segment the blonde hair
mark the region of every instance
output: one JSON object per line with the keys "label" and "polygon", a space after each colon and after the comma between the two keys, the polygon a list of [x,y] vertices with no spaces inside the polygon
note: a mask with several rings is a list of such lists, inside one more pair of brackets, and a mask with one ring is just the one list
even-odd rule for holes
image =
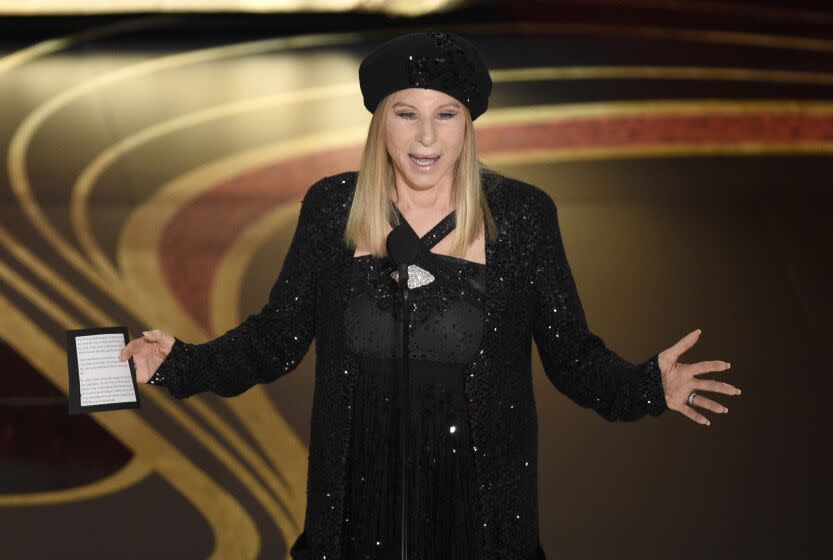
{"label": "blonde hair", "polygon": [[[379,103],[371,119],[358,173],[355,190],[343,238],[348,247],[364,247],[377,257],[386,256],[386,240],[389,217],[396,224],[394,205],[392,196],[395,192],[395,178],[393,165],[386,149],[384,123],[393,95],[389,94]],[[457,162],[451,193],[452,203],[456,211],[456,226],[450,235],[457,236],[451,255],[461,258],[480,233],[481,224],[485,225],[486,240],[492,241],[497,237],[496,228],[481,181],[481,173],[497,173],[484,165],[478,157],[474,126],[467,108],[463,107],[461,111],[465,119],[465,127],[463,147]]]}

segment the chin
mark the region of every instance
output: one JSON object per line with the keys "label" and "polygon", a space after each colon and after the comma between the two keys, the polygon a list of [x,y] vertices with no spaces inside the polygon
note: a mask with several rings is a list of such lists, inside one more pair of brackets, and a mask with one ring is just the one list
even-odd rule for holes
{"label": "chin", "polygon": [[449,169],[436,169],[424,172],[415,171],[411,169],[400,170],[401,174],[409,184],[428,188],[433,186],[444,176],[449,173]]}
{"label": "chin", "polygon": [[404,175],[410,184],[430,186],[435,184],[442,175],[442,173],[438,172],[418,173],[406,172]]}

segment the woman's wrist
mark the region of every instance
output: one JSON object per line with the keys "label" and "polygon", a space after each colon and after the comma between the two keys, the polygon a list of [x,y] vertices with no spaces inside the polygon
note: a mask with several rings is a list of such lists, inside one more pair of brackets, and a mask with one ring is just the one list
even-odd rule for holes
{"label": "woman's wrist", "polygon": [[171,350],[157,369],[148,381],[149,384],[164,386],[166,385],[170,369],[178,354],[186,355],[189,351],[188,345],[179,338],[174,337],[175,340]]}

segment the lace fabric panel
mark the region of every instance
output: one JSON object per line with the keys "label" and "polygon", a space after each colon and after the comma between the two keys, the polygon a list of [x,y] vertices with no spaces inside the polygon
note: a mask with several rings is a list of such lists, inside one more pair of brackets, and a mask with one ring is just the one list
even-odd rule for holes
{"label": "lace fabric panel", "polygon": [[[409,291],[410,316],[409,349],[412,358],[424,359],[465,364],[474,356],[482,330],[482,301],[485,290],[485,265],[438,254],[430,271],[437,278],[431,283]],[[401,293],[389,272],[396,267],[368,256],[355,258],[350,291],[351,295],[345,315],[348,345],[355,353],[390,357],[399,356],[398,325],[401,319]]]}
{"label": "lace fabric panel", "polygon": [[[410,302],[409,313],[412,324],[423,324],[428,318],[446,311],[451,300],[463,301],[477,308],[482,307],[485,294],[485,265],[460,258],[431,252],[430,249],[456,227],[456,212],[452,211],[422,237],[415,264],[434,275],[434,280],[428,284],[410,290]],[[397,322],[401,319],[401,290],[397,290],[397,281],[391,276],[398,269],[389,257],[377,258],[371,255],[355,257],[349,296],[351,300],[363,292],[375,302],[380,312],[389,312]],[[400,222],[410,226],[395,207],[396,218]],[[392,226],[398,225],[397,221],[391,221]]]}

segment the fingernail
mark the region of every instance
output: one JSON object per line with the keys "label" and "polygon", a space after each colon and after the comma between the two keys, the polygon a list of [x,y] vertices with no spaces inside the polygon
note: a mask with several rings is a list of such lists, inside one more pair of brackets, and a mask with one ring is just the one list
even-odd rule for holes
{"label": "fingernail", "polygon": [[710,426],[710,421],[706,420],[706,426]]}
{"label": "fingernail", "polygon": [[702,333],[702,330],[701,329],[697,329],[697,331],[696,331],[698,335]]}
{"label": "fingernail", "polygon": [[726,361],[727,365],[727,369],[730,368],[731,368],[731,363],[727,362]]}
{"label": "fingernail", "polygon": [[726,407],[725,406],[722,412],[724,413],[728,413],[728,408]]}
{"label": "fingernail", "polygon": [[739,395],[741,394],[741,390],[739,389],[738,389],[736,394]]}
{"label": "fingernail", "polygon": [[143,331],[143,335],[148,335],[150,331]]}

